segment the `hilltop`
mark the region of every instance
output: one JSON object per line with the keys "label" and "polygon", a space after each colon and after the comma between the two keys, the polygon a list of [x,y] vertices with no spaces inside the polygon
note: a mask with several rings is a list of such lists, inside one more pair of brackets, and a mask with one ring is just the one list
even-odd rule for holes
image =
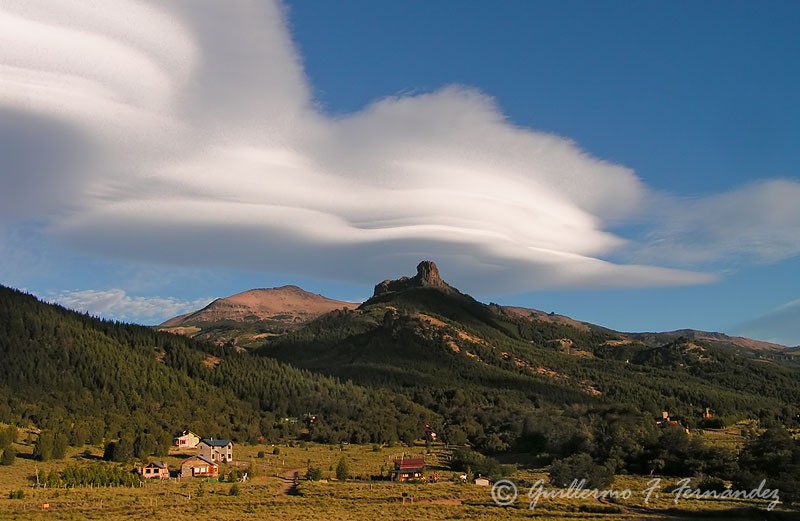
{"label": "hilltop", "polygon": [[162,323],[159,328],[204,324],[211,324],[223,321],[243,322],[272,321],[293,324],[301,323],[337,309],[355,309],[357,304],[330,299],[321,295],[310,293],[294,285],[289,285],[275,288],[249,290],[224,298],[217,299],[200,310],[173,318]]}

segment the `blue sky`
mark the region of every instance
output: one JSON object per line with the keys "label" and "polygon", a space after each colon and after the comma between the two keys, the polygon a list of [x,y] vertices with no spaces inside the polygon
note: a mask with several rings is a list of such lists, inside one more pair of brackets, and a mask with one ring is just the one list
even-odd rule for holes
{"label": "blue sky", "polygon": [[50,2],[0,7],[0,175],[6,188],[0,196],[0,282],[104,316],[151,323],[244,289],[293,283],[337,299],[362,300],[378,280],[411,273],[419,258],[436,259],[445,278],[483,300],[534,307],[623,330],[668,330],[687,327],[741,334],[792,345],[800,345],[800,209],[798,68],[800,7],[794,2],[465,2],[360,2],[217,5],[208,1],[147,8],[129,1],[113,0],[104,14]]}

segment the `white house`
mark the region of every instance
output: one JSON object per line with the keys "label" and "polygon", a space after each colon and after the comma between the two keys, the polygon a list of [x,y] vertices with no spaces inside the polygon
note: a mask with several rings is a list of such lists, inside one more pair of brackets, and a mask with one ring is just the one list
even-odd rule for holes
{"label": "white house", "polygon": [[173,446],[180,448],[195,448],[198,444],[200,440],[199,436],[190,431],[184,431],[181,435],[174,438],[173,441]]}

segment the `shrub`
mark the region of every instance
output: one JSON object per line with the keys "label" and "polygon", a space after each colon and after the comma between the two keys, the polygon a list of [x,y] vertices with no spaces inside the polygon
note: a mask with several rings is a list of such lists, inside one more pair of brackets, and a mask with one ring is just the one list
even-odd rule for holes
{"label": "shrub", "polygon": [[711,491],[722,492],[727,489],[725,482],[721,479],[717,477],[712,477],[708,476],[703,479],[698,484],[697,488],[703,491]]}
{"label": "shrub", "polygon": [[566,487],[575,480],[580,481],[585,479],[587,488],[600,488],[608,485],[612,482],[614,475],[612,471],[606,466],[596,464],[588,454],[580,453],[564,459],[554,461],[550,468],[549,477],[551,484],[558,487]]}
{"label": "shrub", "polygon": [[280,451],[281,452],[279,447],[274,447],[273,451],[272,452],[273,455],[280,455]]}
{"label": "shrub", "polygon": [[9,493],[9,499],[24,499],[25,495],[24,491],[20,489],[16,490],[14,490]]}
{"label": "shrub", "polygon": [[12,443],[17,441],[18,434],[18,430],[16,426],[11,425],[4,428],[0,428],[0,449],[5,449],[10,447]]}
{"label": "shrub", "polygon": [[323,472],[321,468],[317,467],[309,467],[306,475],[306,479],[310,481],[320,481],[323,477]]}
{"label": "shrub", "polygon": [[501,465],[495,458],[487,457],[480,453],[467,448],[461,448],[455,452],[451,461],[451,469],[455,471],[459,471],[497,478],[508,474],[514,470],[512,466]]}
{"label": "shrub", "polygon": [[240,492],[240,488],[238,484],[239,483],[234,483],[231,487],[229,491],[229,495],[232,496],[239,496]]}
{"label": "shrub", "polygon": [[0,465],[9,466],[14,464],[16,457],[15,450],[9,447],[4,450],[0,459]]}

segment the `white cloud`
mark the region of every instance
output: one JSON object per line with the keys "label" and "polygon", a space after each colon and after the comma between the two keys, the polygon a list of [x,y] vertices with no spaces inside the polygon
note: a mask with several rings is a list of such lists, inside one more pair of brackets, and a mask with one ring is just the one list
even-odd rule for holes
{"label": "white cloud", "polygon": [[214,299],[204,298],[188,301],[167,297],[148,297],[128,295],[124,290],[115,288],[106,290],[80,290],[66,291],[50,296],[49,300],[60,304],[68,308],[110,319],[140,323],[158,324],[172,317],[202,308]]}
{"label": "white cloud", "polygon": [[748,321],[732,328],[732,333],[734,334],[756,338],[788,346],[800,346],[800,299],[787,303],[758,318]]}
{"label": "white cloud", "polygon": [[720,194],[694,199],[661,198],[654,215],[655,223],[639,253],[641,259],[647,263],[655,259],[669,259],[685,265],[695,265],[723,261],[728,264],[776,262],[800,253],[800,204],[800,182],[789,180],[766,180]]}
{"label": "white cloud", "polygon": [[[72,247],[130,259],[186,265],[254,269],[365,282],[406,270],[422,257],[436,259],[452,281],[473,292],[497,292],[568,287],[632,287],[704,283],[714,279],[712,275],[654,266],[608,262],[611,257],[637,248],[609,230],[613,225],[641,218],[653,195],[630,169],[593,158],[567,139],[511,125],[491,98],[469,88],[453,86],[431,93],[382,99],[356,113],[334,118],[317,110],[280,6],[272,2],[222,3],[211,0],[148,5],[116,0],[99,11],[77,2],[26,2],[23,8],[0,1],[0,54],[0,105],[27,116],[33,129],[49,128],[50,118],[79,128],[91,164],[58,162],[34,188],[25,182],[31,172],[0,160],[0,174],[13,189],[0,198],[17,218],[33,213],[48,223],[49,232]],[[679,244],[686,233],[678,218],[657,231],[654,240]],[[66,133],[60,126],[36,141],[28,153],[62,142]],[[721,198],[718,211],[738,203]]]}

